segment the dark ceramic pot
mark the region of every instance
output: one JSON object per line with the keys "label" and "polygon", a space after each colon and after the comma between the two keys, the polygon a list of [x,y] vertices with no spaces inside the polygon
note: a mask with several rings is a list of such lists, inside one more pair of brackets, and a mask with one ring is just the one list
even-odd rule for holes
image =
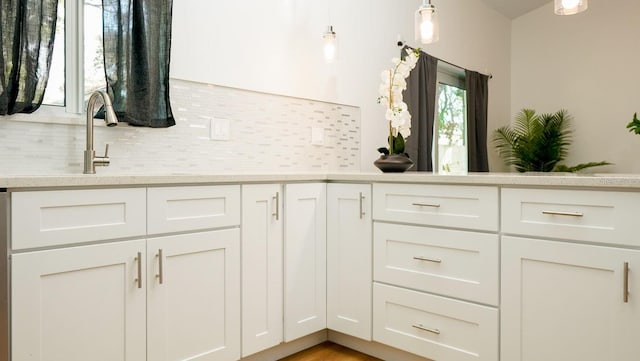
{"label": "dark ceramic pot", "polygon": [[385,173],[389,172],[403,172],[411,168],[414,164],[412,160],[408,157],[402,154],[394,154],[386,155],[382,154],[374,163],[375,166]]}

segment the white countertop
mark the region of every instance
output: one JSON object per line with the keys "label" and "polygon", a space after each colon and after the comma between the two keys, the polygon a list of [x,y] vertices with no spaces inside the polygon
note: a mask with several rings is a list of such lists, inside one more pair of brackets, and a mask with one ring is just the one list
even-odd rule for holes
{"label": "white countertop", "polygon": [[0,176],[0,188],[15,191],[42,188],[113,187],[136,186],[188,185],[227,183],[307,182],[312,181],[423,183],[428,184],[456,184],[479,185],[549,187],[564,187],[626,189],[640,189],[640,174],[604,174],[530,173],[473,173],[465,175],[448,175],[423,172],[390,173],[370,172],[345,173],[333,172],[265,173],[240,173],[210,173],[194,174],[182,173],[160,174],[86,175],[82,174],[44,175],[31,176],[23,175]]}

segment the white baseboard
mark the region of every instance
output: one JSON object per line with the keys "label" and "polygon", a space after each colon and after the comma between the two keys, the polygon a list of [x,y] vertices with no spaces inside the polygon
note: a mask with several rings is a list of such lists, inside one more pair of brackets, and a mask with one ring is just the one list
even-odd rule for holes
{"label": "white baseboard", "polygon": [[327,331],[326,329],[304,337],[285,343],[279,345],[264,351],[254,354],[242,359],[242,361],[271,361],[278,360],[303,350],[315,346],[328,340]]}
{"label": "white baseboard", "polygon": [[242,361],[272,361],[277,360],[322,343],[326,341],[330,341],[346,347],[386,361],[395,361],[399,360],[406,361],[429,361],[428,359],[394,348],[372,341],[367,341],[334,331],[326,329],[290,342],[281,344],[270,349],[254,354],[242,359]]}
{"label": "white baseboard", "polygon": [[372,341],[368,341],[353,337],[336,331],[328,330],[328,340],[335,343],[380,359],[387,361],[395,361],[399,360],[406,361],[429,361],[428,359],[394,348]]}

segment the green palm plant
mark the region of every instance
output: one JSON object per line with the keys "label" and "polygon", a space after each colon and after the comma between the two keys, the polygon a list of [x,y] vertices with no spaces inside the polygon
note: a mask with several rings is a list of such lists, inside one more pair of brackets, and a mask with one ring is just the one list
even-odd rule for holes
{"label": "green palm plant", "polygon": [[494,133],[493,141],[500,156],[508,166],[512,166],[519,172],[535,171],[540,172],[560,171],[567,172],[575,172],[590,167],[611,164],[607,162],[595,162],[585,163],[570,167],[558,164],[567,158],[568,148],[571,143],[571,133],[570,124],[571,118],[565,109],[552,114],[537,114],[531,109],[523,109],[517,115],[513,124],[499,128]]}

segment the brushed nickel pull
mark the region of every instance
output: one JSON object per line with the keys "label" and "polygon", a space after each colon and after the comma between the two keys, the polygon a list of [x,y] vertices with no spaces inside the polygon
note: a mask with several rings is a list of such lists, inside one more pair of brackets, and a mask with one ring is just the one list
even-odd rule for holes
{"label": "brushed nickel pull", "polygon": [[273,199],[275,203],[275,212],[271,214],[274,216],[276,220],[279,220],[279,192],[276,192],[275,197],[274,195]]}
{"label": "brushed nickel pull", "polygon": [[420,330],[425,331],[438,335],[441,333],[440,330],[426,327],[421,324],[413,324],[412,327]]}
{"label": "brushed nickel pull", "polygon": [[413,259],[416,260],[429,262],[436,263],[442,263],[442,260],[440,259],[431,258],[420,256],[414,256]]}
{"label": "brushed nickel pull", "polygon": [[361,191],[359,194],[359,205],[360,219],[363,219],[365,214],[363,207],[364,196]]}
{"label": "brushed nickel pull", "polygon": [[629,262],[625,262],[624,265],[623,278],[624,276],[623,287],[623,302],[628,304],[629,300],[629,273],[630,269],[629,266]]}
{"label": "brushed nickel pull", "polygon": [[426,207],[439,208],[441,206],[440,204],[422,203],[412,203],[413,206]]}
{"label": "brushed nickel pull", "polygon": [[156,277],[159,279],[159,284],[163,284],[163,250],[159,248],[157,256],[159,260],[158,263],[159,269],[159,273]]}
{"label": "brushed nickel pull", "polygon": [[142,287],[142,256],[141,252],[138,252],[136,257],[133,259],[138,262],[137,263],[137,278],[133,281],[137,282],[138,287],[137,288],[141,289]]}
{"label": "brushed nickel pull", "polygon": [[584,215],[583,213],[579,212],[571,212],[553,211],[542,211],[542,214],[549,215],[567,216],[574,217],[583,217]]}

